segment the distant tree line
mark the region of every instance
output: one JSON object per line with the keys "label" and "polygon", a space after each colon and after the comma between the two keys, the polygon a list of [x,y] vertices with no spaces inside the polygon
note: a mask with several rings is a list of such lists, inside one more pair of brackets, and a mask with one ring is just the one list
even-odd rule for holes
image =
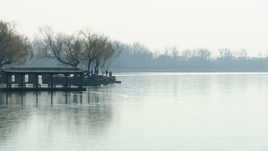
{"label": "distant tree line", "polygon": [[212,55],[211,51],[207,49],[192,49],[184,50],[180,51],[175,47],[164,50],[162,53],[153,52],[143,45],[138,43],[131,44],[127,44],[119,43],[121,54],[113,63],[113,68],[119,71],[168,71],[191,72],[257,72],[268,71],[268,56],[250,57],[245,49],[242,49],[238,52],[234,52],[227,48],[217,50],[217,55]]}

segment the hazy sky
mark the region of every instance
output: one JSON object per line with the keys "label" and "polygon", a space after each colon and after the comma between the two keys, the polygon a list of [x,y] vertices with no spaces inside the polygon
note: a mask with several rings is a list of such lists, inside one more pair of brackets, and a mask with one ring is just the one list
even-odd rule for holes
{"label": "hazy sky", "polygon": [[30,36],[34,35],[38,32],[38,28],[43,26],[50,25],[57,31],[72,33],[82,28],[87,28],[96,32],[105,34],[113,39],[125,42],[141,42],[150,48],[157,49],[168,47],[176,46],[180,49],[193,48],[208,48],[215,51],[219,48],[229,48],[236,50],[243,48],[247,49],[249,53],[255,55],[260,51],[266,52],[268,49],[268,0],[2,0],[0,7],[0,18],[9,21],[13,21],[17,23],[20,30]]}

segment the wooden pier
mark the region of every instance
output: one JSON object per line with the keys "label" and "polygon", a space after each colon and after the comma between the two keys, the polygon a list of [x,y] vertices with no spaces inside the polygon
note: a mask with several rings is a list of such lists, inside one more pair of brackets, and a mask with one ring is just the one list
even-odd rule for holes
{"label": "wooden pier", "polygon": [[17,68],[10,68],[2,69],[0,76],[1,76],[0,81],[1,86],[0,90],[7,91],[84,91],[87,89],[82,86],[86,86],[90,85],[90,81],[87,75],[87,71],[76,68],[21,68],[23,67]]}
{"label": "wooden pier", "polygon": [[38,88],[28,88],[26,87],[22,88],[16,87],[12,87],[14,88],[0,88],[1,91],[19,91],[17,92],[22,91],[86,91],[86,88],[63,88],[65,87],[59,88],[44,88],[46,87]]}

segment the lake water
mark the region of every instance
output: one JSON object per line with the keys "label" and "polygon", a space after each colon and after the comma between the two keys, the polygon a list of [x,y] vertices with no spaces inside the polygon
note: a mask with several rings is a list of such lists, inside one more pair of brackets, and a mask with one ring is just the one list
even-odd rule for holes
{"label": "lake water", "polygon": [[0,151],[127,151],[251,151],[255,150],[262,151],[268,151],[268,74],[264,73],[121,73],[117,78],[123,82],[121,84],[99,87],[90,87],[87,92],[79,93],[69,93],[59,92],[51,94],[47,92],[37,93],[0,93]]}

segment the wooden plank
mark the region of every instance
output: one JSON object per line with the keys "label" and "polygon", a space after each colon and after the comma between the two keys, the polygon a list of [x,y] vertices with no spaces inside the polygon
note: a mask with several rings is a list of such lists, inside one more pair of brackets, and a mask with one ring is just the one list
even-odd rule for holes
{"label": "wooden plank", "polygon": [[21,88],[18,87],[14,88],[0,88],[0,90],[5,91],[52,91],[50,90],[55,91],[86,91],[86,88],[79,88],[81,87],[75,88],[63,88],[65,87],[59,88],[54,88],[56,87],[52,88],[39,88],[41,87],[37,88],[29,88],[23,87]]}

